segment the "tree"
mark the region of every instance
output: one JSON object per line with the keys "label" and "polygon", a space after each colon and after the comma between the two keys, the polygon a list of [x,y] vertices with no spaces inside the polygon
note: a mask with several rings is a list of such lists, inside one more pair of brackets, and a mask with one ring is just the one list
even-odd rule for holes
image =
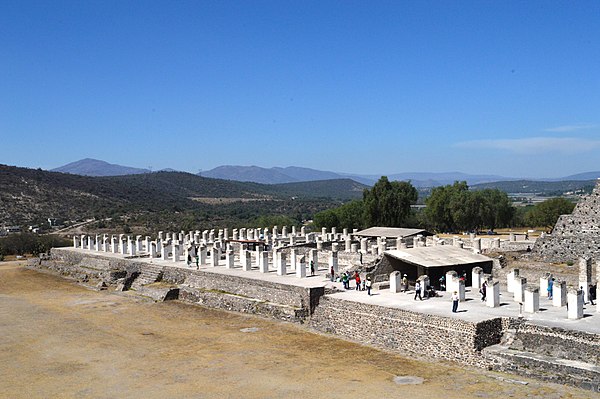
{"label": "tree", "polygon": [[386,176],[382,176],[371,190],[367,189],[363,192],[364,220],[366,226],[377,226],[398,227],[403,226],[410,214],[411,210],[411,204],[416,203],[418,196],[417,191],[410,182],[390,182]]}
{"label": "tree", "polygon": [[487,189],[479,191],[470,191],[467,183],[463,181],[449,185],[437,187],[432,190],[431,194],[426,200],[425,214],[429,225],[438,231],[468,231],[478,229],[492,229],[510,225],[516,211],[506,193],[496,189]]}
{"label": "tree", "polygon": [[526,214],[525,219],[526,223],[531,227],[538,226],[545,227],[549,229],[553,228],[559,216],[565,214],[569,214],[573,211],[575,204],[564,198],[552,198],[536,205]]}
{"label": "tree", "polygon": [[335,209],[329,209],[315,214],[314,219],[314,223],[316,227],[320,228],[325,227],[329,229],[333,227],[337,227],[339,225],[339,221]]}

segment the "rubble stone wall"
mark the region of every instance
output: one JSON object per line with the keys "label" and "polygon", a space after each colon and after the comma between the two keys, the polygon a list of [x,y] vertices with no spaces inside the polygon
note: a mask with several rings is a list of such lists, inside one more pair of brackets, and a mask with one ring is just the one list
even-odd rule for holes
{"label": "rubble stone wall", "polygon": [[320,301],[319,305],[310,319],[310,326],[318,331],[329,333],[362,343],[394,351],[406,356],[410,355],[455,361],[471,366],[486,367],[489,361],[480,354],[480,349],[486,346],[499,343],[502,337],[501,318],[474,323],[454,318],[437,316],[404,310],[353,302],[325,295]]}

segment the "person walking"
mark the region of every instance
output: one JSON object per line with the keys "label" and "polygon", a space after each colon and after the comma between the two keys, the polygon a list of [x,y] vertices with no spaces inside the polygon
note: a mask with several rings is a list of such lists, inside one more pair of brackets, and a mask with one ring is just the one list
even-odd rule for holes
{"label": "person walking", "polygon": [[591,284],[589,285],[588,296],[591,305],[595,305],[594,302],[595,298],[596,300],[597,289],[597,285],[591,285]]}
{"label": "person walking", "polygon": [[335,278],[335,273],[334,268],[335,267],[331,266],[330,271],[330,278],[331,282],[334,282]]}
{"label": "person walking", "polygon": [[404,292],[408,291],[408,283],[407,274],[404,274],[402,280],[402,292]]}
{"label": "person walking", "polygon": [[315,269],[314,265],[314,261],[312,259],[310,262],[310,268],[311,276],[314,276]]}
{"label": "person walking", "polygon": [[458,306],[460,297],[459,296],[457,291],[454,291],[452,297],[451,297],[453,302],[452,309],[452,311],[453,313],[457,313]]}
{"label": "person walking", "polygon": [[371,291],[372,283],[371,278],[372,277],[368,276],[366,278],[366,283],[365,283],[368,295],[371,296]]}
{"label": "person walking", "polygon": [[486,300],[487,282],[484,281],[480,289],[480,294],[482,295],[481,300],[482,302]]}
{"label": "person walking", "polygon": [[199,270],[199,256],[197,253],[195,256],[196,269]]}
{"label": "person walking", "polygon": [[553,285],[555,279],[553,278],[548,281],[547,293],[548,299],[552,299]]}
{"label": "person walking", "polygon": [[356,290],[360,290],[361,283],[361,279],[359,274],[358,271],[356,271],[354,277],[355,277],[356,285]]}
{"label": "person walking", "polygon": [[344,271],[342,278],[343,284],[345,289],[349,289],[349,277],[347,273],[345,272]]}
{"label": "person walking", "polygon": [[417,297],[421,300],[423,300],[421,293],[421,284],[419,280],[417,280],[415,284],[415,293],[414,300],[418,299],[417,298]]}

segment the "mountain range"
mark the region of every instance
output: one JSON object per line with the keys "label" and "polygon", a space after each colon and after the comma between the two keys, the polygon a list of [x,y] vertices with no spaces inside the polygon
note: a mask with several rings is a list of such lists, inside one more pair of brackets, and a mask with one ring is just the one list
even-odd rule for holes
{"label": "mountain range", "polygon": [[[223,165],[200,173],[201,176],[219,179],[267,184],[276,184],[339,179],[350,179],[366,185],[373,185],[382,175],[365,175],[333,172],[295,166],[267,168],[256,166]],[[465,181],[470,185],[503,181],[511,181],[522,180],[523,177],[516,178],[495,175],[475,174],[469,174],[458,172],[443,172],[439,173],[427,172],[408,172],[404,173],[387,174],[388,179],[400,181],[410,180],[415,187],[434,187],[442,185],[451,184],[456,181]],[[53,171],[88,176],[117,176],[135,174],[151,173],[150,169],[144,169],[118,165],[95,159],[86,158],[51,170]],[[555,178],[529,179],[539,181],[580,181],[600,178],[600,171],[596,171]],[[165,169],[165,171],[173,171],[173,169]]]}

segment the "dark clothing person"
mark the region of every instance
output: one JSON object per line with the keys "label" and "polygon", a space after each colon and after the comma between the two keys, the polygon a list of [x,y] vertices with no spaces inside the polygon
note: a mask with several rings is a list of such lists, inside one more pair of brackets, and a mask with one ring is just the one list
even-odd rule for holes
{"label": "dark clothing person", "polygon": [[481,301],[485,301],[486,299],[487,284],[488,283],[484,282],[480,289],[480,292],[482,296],[481,299]]}
{"label": "dark clothing person", "polygon": [[594,301],[596,298],[596,294],[597,286],[595,285],[591,285],[590,283],[589,287],[588,296],[591,305],[595,305],[594,302]]}
{"label": "dark clothing person", "polygon": [[335,278],[335,274],[333,266],[330,269],[330,276],[331,282],[333,282]]}
{"label": "dark clothing person", "polygon": [[419,281],[418,280],[415,284],[415,293],[414,300],[418,299],[417,298],[417,296],[420,300],[424,300],[423,299],[421,295],[421,286]]}
{"label": "dark clothing person", "polygon": [[312,259],[310,262],[310,267],[311,275],[314,275],[315,270],[314,266],[314,262]]}

